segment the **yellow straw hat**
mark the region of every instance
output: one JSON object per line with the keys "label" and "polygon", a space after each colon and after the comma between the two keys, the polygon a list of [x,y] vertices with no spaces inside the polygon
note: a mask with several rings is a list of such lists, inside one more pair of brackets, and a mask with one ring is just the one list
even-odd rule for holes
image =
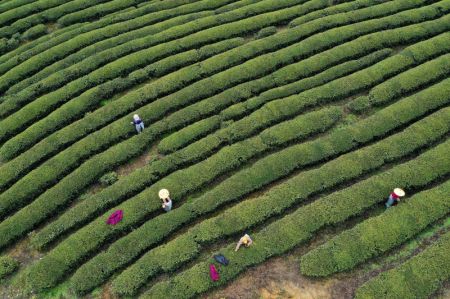
{"label": "yellow straw hat", "polygon": [[401,197],[405,196],[405,191],[400,188],[396,188],[395,187],[394,192],[397,196]]}
{"label": "yellow straw hat", "polygon": [[164,199],[169,198],[169,194],[170,195],[168,190],[166,189],[161,189],[158,194],[160,198],[160,199]]}

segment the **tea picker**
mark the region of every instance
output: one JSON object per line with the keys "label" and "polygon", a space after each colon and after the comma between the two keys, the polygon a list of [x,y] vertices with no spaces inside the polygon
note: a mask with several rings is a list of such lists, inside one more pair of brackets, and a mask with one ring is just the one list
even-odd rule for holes
{"label": "tea picker", "polygon": [[251,246],[254,243],[248,234],[246,234],[242,237],[241,237],[235,249],[235,251],[238,251],[241,246],[243,245],[247,247]]}
{"label": "tea picker", "polygon": [[162,207],[166,212],[169,212],[172,208],[172,201],[170,198],[170,194],[168,190],[166,189],[161,189],[158,194],[160,198],[163,202]]}
{"label": "tea picker", "polygon": [[399,202],[401,197],[405,196],[405,191],[399,188],[395,188],[392,193],[390,193],[389,197],[386,203],[385,204],[386,208],[388,208],[395,205]]}
{"label": "tea picker", "polygon": [[137,132],[140,133],[144,130],[144,124],[140,117],[139,118],[138,114],[134,114],[133,117],[133,122],[132,120],[131,124],[134,124]]}

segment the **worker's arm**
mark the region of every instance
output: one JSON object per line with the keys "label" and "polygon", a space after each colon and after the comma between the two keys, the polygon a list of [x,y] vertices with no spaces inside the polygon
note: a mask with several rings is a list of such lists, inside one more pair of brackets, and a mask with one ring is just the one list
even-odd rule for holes
{"label": "worker's arm", "polygon": [[240,240],[237,245],[235,249],[235,252],[239,250],[240,246],[242,245],[242,241]]}

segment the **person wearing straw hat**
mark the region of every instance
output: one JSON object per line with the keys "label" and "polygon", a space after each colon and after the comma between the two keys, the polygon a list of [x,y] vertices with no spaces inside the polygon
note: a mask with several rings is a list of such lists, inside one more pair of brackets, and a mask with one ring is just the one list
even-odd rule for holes
{"label": "person wearing straw hat", "polygon": [[401,197],[405,196],[405,191],[399,188],[395,188],[392,193],[390,193],[389,197],[386,203],[385,204],[386,208],[388,208],[394,205],[398,204],[398,201],[399,203]]}
{"label": "person wearing straw hat", "polygon": [[243,245],[247,247],[251,246],[253,242],[249,235],[247,234],[246,234],[242,237],[241,237],[235,249],[235,251],[238,251],[242,244]]}
{"label": "person wearing straw hat", "polygon": [[144,124],[143,122],[138,115],[139,114],[134,114],[133,117],[133,122],[132,120],[131,124],[134,124],[137,132],[140,133],[144,130]]}
{"label": "person wearing straw hat", "polygon": [[160,198],[163,202],[162,207],[166,212],[169,212],[172,208],[172,201],[170,198],[170,194],[168,190],[166,189],[161,189],[158,194]]}

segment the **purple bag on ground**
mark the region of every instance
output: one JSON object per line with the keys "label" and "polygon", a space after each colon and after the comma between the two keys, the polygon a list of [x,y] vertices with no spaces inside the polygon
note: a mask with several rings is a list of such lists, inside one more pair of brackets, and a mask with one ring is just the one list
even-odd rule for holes
{"label": "purple bag on ground", "polygon": [[106,223],[110,225],[114,225],[118,223],[122,220],[123,216],[123,212],[122,210],[118,210],[114,212],[108,217],[108,218]]}
{"label": "purple bag on ground", "polygon": [[213,281],[215,281],[219,280],[219,274],[214,264],[210,264],[210,276]]}

